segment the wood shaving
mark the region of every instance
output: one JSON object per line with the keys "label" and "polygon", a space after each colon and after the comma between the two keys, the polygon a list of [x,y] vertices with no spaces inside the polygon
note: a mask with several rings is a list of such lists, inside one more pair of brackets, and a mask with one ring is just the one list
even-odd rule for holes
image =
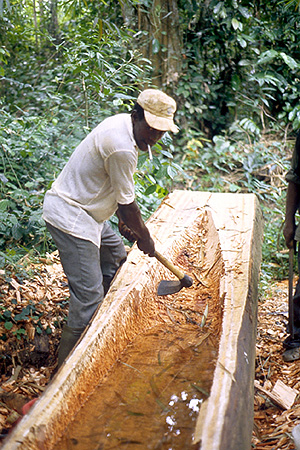
{"label": "wood shaving", "polygon": [[[300,360],[289,363],[283,362],[282,355],[284,350],[282,343],[287,336],[286,330],[288,323],[288,279],[272,285],[259,301],[258,310],[258,322],[256,352],[256,382],[267,387],[274,387],[278,380],[291,388],[299,390],[300,366]],[[252,443],[252,448],[258,450],[295,450],[295,445],[291,434],[294,427],[300,423],[300,399],[298,394],[292,407],[286,410],[276,404],[267,396],[255,389],[254,404],[254,423]]]}

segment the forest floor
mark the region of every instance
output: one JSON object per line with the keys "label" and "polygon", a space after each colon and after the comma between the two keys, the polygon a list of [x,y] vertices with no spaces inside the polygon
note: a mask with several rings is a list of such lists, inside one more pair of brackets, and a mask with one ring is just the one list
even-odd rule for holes
{"label": "forest floor", "polygon": [[267,392],[271,391],[275,384],[279,380],[289,387],[297,391],[293,405],[287,408],[278,406],[271,398],[259,389],[255,389],[254,406],[254,424],[252,444],[253,448],[259,450],[285,450],[296,449],[291,433],[294,427],[300,423],[300,360],[288,363],[284,362],[282,358],[283,349],[282,342],[287,336],[286,332],[288,321],[288,279],[278,282],[274,282],[259,300],[258,305],[258,322],[256,346],[256,366],[255,379]]}
{"label": "forest floor", "polygon": [[[56,367],[57,351],[62,325],[67,313],[68,290],[65,277],[63,273],[56,253],[54,252],[34,267],[36,273],[31,279],[20,282],[15,279],[5,279],[5,272],[0,272],[0,292],[1,304],[14,315],[20,314],[18,321],[11,321],[8,313],[0,322],[0,349],[1,353],[0,368],[0,431],[2,440],[24,412],[23,406],[31,400],[40,396],[47,386]],[[258,324],[256,348],[256,381],[265,391],[255,388],[254,407],[254,422],[252,447],[257,450],[290,450],[295,448],[291,432],[300,421],[300,360],[286,364],[282,359],[282,342],[286,336],[286,330],[288,319],[288,280],[274,282],[258,301]],[[297,391],[293,405],[288,407],[278,406],[268,394],[278,380]]]}

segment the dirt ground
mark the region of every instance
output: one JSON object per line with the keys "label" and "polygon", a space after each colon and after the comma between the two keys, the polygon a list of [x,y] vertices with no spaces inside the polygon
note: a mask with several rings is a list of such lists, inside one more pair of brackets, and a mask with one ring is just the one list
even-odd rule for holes
{"label": "dirt ground", "polygon": [[[24,412],[23,406],[29,401],[40,396],[47,386],[56,367],[57,351],[62,325],[67,313],[68,291],[65,278],[56,253],[49,255],[36,268],[36,274],[29,280],[21,282],[6,278],[5,272],[0,272],[0,347],[1,354],[0,365],[0,422],[1,438],[2,440]],[[254,422],[252,448],[259,450],[286,450],[295,449],[291,431],[300,421],[300,360],[292,363],[284,363],[282,359],[282,342],[286,335],[286,328],[288,320],[288,280],[273,284],[258,302],[258,324],[256,350],[256,381],[265,391],[255,388],[254,407]],[[268,394],[278,380],[297,391],[293,405],[286,408],[277,404]],[[12,319],[16,314],[20,314],[17,321]],[[3,315],[4,311],[3,307],[10,312]]]}
{"label": "dirt ground", "polygon": [[[282,358],[283,347],[282,342],[287,335],[286,330],[288,319],[288,280],[274,283],[260,300],[258,310],[258,324],[256,350],[256,381],[269,392],[278,380],[300,393],[300,360],[289,363],[285,363]],[[254,408],[254,425],[252,447],[258,450],[280,450],[295,449],[291,432],[294,427],[300,423],[300,398],[298,393],[293,404],[288,410],[279,406],[260,390],[255,389]]]}

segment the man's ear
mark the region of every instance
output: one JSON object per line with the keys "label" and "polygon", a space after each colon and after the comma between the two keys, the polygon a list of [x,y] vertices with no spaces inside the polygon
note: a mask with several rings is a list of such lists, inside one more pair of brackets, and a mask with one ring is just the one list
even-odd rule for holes
{"label": "man's ear", "polygon": [[132,121],[135,122],[138,120],[137,113],[134,109],[131,113]]}

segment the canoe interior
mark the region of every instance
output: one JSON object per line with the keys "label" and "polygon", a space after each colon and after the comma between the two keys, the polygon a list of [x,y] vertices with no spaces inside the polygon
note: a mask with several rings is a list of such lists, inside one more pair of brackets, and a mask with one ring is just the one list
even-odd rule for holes
{"label": "canoe interior", "polygon": [[[3,450],[21,449],[64,449],[58,444],[63,441],[69,425],[98,387],[105,384],[109,386],[109,378],[132,344],[137,341],[140,348],[154,330],[160,333],[181,333],[181,346],[184,350],[201,345],[209,334],[213,335],[217,348],[211,390],[201,409],[193,435],[195,448],[208,449],[222,449],[220,442],[229,439],[229,428],[234,422],[238,436],[240,423],[230,409],[230,402],[236,401],[237,383],[241,380],[245,393],[245,401],[238,401],[237,412],[246,408],[251,417],[252,376],[254,371],[254,340],[256,323],[255,308],[260,259],[262,227],[261,215],[256,198],[252,195],[216,194],[177,191],[168,197],[148,222],[158,250],[194,280],[193,287],[170,296],[158,297],[156,291],[159,280],[176,278],[156,260],[144,255],[135,247],[131,250],[127,262],[123,265],[103,303],[94,317],[80,342],[28,415],[24,417],[3,446]],[[232,439],[226,448],[246,449],[249,442],[249,431],[243,433],[242,447],[238,437]],[[122,379],[122,370],[117,378]],[[155,358],[160,361],[161,355]]]}

